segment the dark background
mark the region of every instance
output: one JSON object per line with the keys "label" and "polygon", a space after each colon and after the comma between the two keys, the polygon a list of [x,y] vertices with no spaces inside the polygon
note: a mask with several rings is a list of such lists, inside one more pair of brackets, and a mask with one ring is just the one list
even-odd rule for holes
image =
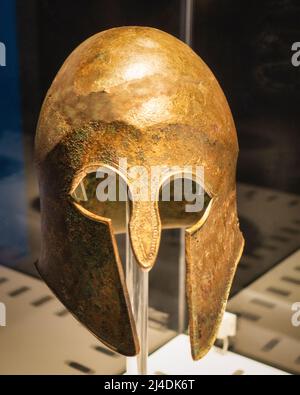
{"label": "dark background", "polygon": [[[299,126],[300,69],[291,65],[292,43],[300,40],[300,0],[255,0],[244,2],[237,0],[196,0],[194,4],[193,31],[193,48],[211,68],[224,90],[232,110],[239,135],[241,152],[238,170],[238,180],[290,192],[300,193]],[[133,0],[120,1],[112,0],[76,0],[27,0],[17,2],[19,43],[23,92],[25,131],[33,137],[37,118],[42,100],[56,73],[68,54],[80,43],[91,35],[114,26],[131,25],[153,26],[180,37],[182,32],[180,27],[182,2],[178,0],[143,1]]]}

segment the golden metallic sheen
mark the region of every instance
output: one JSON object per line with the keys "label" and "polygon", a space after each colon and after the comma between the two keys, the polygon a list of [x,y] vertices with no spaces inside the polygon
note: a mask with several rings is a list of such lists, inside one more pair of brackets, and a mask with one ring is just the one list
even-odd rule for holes
{"label": "golden metallic sheen", "polygon": [[[139,265],[148,271],[155,264],[162,227],[186,227],[186,280],[192,354],[194,359],[200,359],[213,344],[225,307],[235,270],[243,249],[243,238],[239,229],[236,207],[235,175],[238,145],[234,123],[225,97],[217,81],[205,63],[186,45],[167,33],[148,27],[123,27],[104,31],[83,42],[65,61],[47,94],[41,111],[36,138],[36,156],[39,172],[42,215],[42,246],[38,270],[49,286],[76,318],[109,347],[125,355],[134,355],[140,350],[114,233],[124,231],[124,223],[120,219],[124,211],[120,204],[110,209],[99,206],[94,199],[82,204],[73,199],[74,191],[82,181],[89,192],[94,187],[87,181],[90,174],[102,164],[122,173],[118,168],[119,158],[127,158],[128,166],[143,166],[150,171],[151,166],[159,165],[178,166],[204,166],[204,187],[209,201],[200,215],[186,220],[179,203],[170,209],[156,200],[145,202],[133,200],[129,228],[132,247]],[[158,197],[161,185],[158,181],[155,186]],[[128,178],[124,180],[130,189],[132,180]]]}

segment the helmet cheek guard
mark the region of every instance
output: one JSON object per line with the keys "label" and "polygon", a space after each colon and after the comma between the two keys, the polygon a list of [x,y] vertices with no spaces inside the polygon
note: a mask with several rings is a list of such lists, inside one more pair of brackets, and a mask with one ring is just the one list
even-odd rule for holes
{"label": "helmet cheek guard", "polygon": [[42,221],[43,237],[40,258],[37,264],[38,271],[49,287],[72,314],[82,323],[101,341],[115,351],[127,356],[132,356],[138,354],[139,348],[123,272],[111,220],[94,215],[72,199],[69,193],[71,186],[72,178],[68,176],[71,166],[56,166],[64,156],[66,149],[65,144],[60,144],[49,155],[42,165],[40,171],[43,175],[40,179],[40,188],[42,207]]}
{"label": "helmet cheek guard", "polygon": [[192,346],[192,355],[195,360],[202,358],[209,350],[215,341],[218,330],[226,305],[234,274],[242,253],[244,243],[237,221],[235,191],[231,191],[225,200],[217,198],[211,201],[210,211],[207,219],[201,228],[194,227],[186,230],[186,278],[190,328],[190,334]]}

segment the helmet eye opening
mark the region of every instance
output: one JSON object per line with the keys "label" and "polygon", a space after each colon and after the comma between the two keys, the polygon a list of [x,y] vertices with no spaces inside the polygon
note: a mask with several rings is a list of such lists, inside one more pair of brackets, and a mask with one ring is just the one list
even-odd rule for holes
{"label": "helmet eye opening", "polygon": [[[95,219],[95,215],[102,218],[111,219],[115,234],[126,232],[126,199],[129,203],[130,214],[132,211],[132,194],[123,176],[113,169],[103,166],[98,170],[92,169],[86,172],[84,176],[80,178],[70,194],[73,200],[91,214],[91,218]],[[154,190],[154,195],[158,202],[158,209],[163,229],[186,228],[193,226],[203,218],[212,201],[211,197],[193,174],[182,174],[178,173],[166,178],[160,186],[158,193]]]}
{"label": "helmet eye opening", "polygon": [[186,228],[194,225],[203,217],[208,206],[212,199],[200,183],[193,174],[188,175],[176,174],[166,179],[160,188],[158,205],[162,224],[162,228],[166,229],[177,228]]}

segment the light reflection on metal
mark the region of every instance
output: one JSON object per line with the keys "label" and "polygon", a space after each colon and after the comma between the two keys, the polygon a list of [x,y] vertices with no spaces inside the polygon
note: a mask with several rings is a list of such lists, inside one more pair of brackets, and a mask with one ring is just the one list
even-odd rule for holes
{"label": "light reflection on metal", "polygon": [[[209,198],[204,210],[187,223],[187,213],[183,213],[181,202],[171,208],[156,201],[142,202],[133,199],[129,226],[131,246],[138,265],[145,270],[150,270],[156,262],[162,228],[171,221],[173,227],[185,228],[186,282],[192,355],[195,360],[206,354],[214,342],[225,307],[235,270],[243,249],[243,238],[239,229],[236,207],[235,175],[238,146],[234,123],[225,97],[217,81],[207,66],[188,46],[168,34],[153,28],[137,27],[124,27],[109,30],[93,36],[78,47],[65,62],[49,90],[40,115],[36,139],[36,157],[39,173],[42,222],[42,245],[40,258],[37,267],[43,279],[78,320],[106,345],[126,356],[136,355],[139,350],[139,342],[114,232],[114,217],[118,221],[125,214],[124,205],[115,205],[108,209],[98,202],[76,201],[72,194],[91,169],[104,165],[121,175],[117,165],[119,158],[126,158],[129,166],[142,166],[148,169],[156,165],[180,166],[191,165],[204,167],[205,175],[205,191]],[[140,63],[148,66],[143,70],[143,77],[128,80],[124,71],[124,64],[133,70],[130,79]],[[145,105],[158,101],[160,105],[145,113]],[[87,197],[92,184],[88,183],[85,187]],[[130,190],[132,179],[124,179]],[[158,197],[161,184],[155,184]]]}

